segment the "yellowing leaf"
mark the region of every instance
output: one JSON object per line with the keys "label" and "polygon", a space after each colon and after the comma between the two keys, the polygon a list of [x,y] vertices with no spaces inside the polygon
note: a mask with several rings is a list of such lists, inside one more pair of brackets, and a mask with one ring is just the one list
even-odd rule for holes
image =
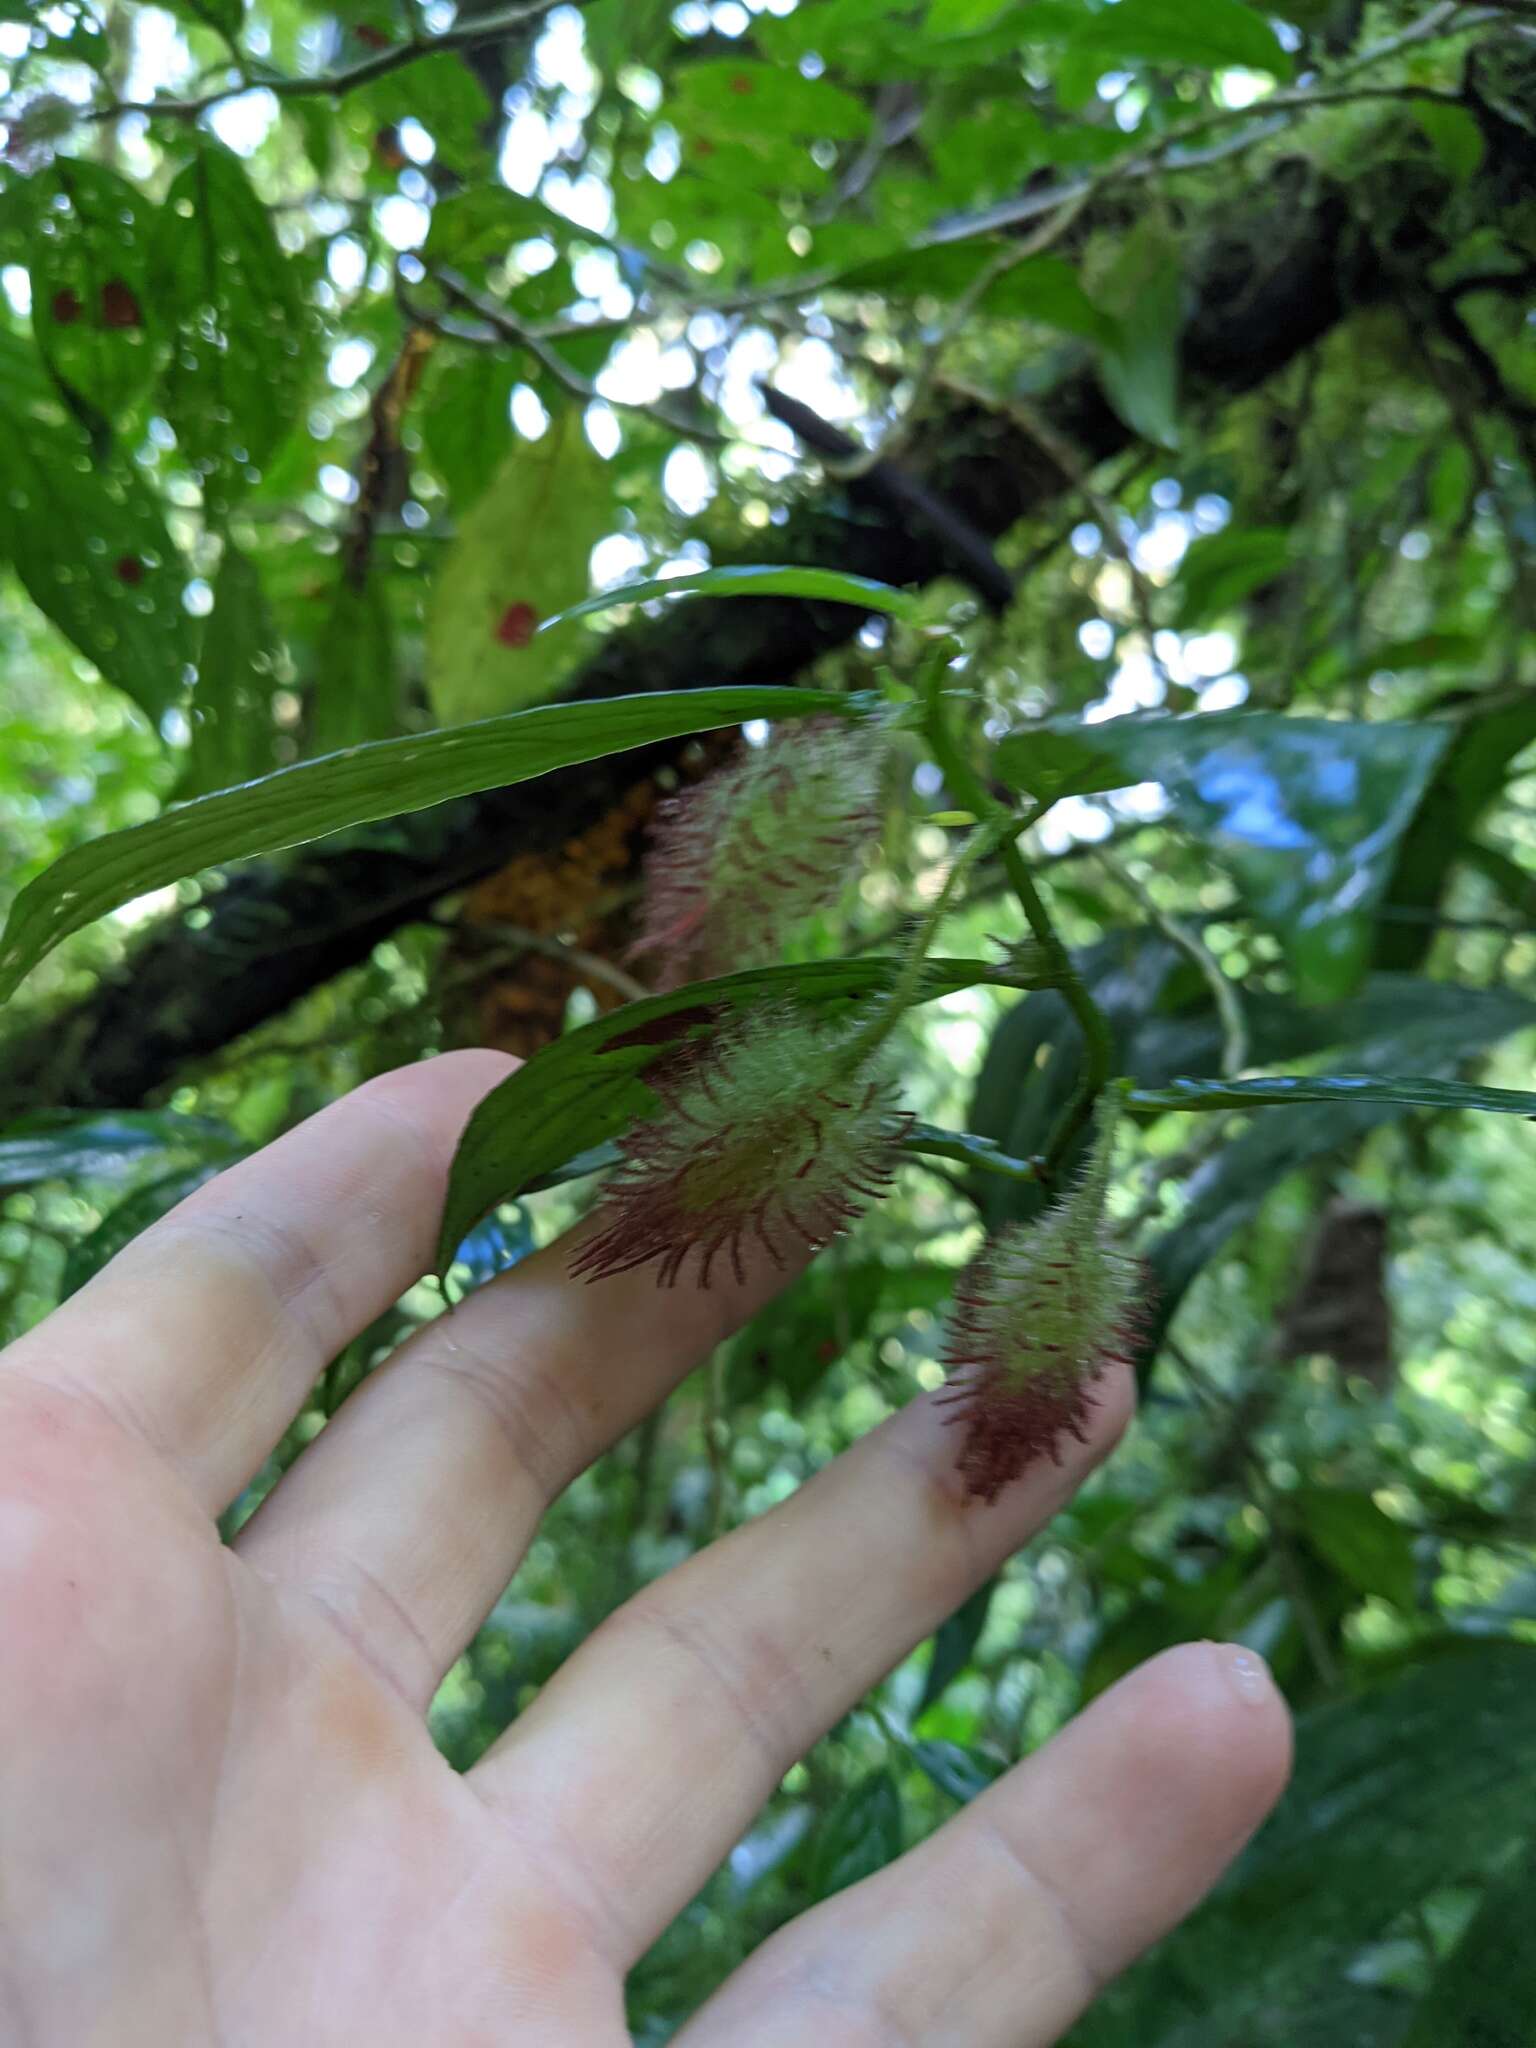
{"label": "yellowing leaf", "polygon": [[612,525],[610,472],[585,439],[579,414],[566,411],[538,443],[517,442],[463,523],[433,589],[426,634],[428,693],[442,722],[457,723],[513,709],[546,695],[580,644],[562,634],[540,635],[539,624],[586,596],[590,550]]}

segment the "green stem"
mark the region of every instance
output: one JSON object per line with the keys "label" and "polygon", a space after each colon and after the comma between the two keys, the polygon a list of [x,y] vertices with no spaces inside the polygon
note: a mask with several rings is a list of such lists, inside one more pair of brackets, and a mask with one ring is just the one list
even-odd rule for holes
{"label": "green stem", "polygon": [[1042,1177],[1042,1159],[1013,1157],[992,1141],[976,1134],[949,1131],[920,1122],[910,1130],[901,1142],[901,1150],[908,1156],[927,1156],[951,1160],[967,1167],[1019,1182],[1039,1182]]}
{"label": "green stem", "polygon": [[898,974],[869,1024],[855,1037],[845,1057],[849,1069],[861,1064],[881,1045],[918,997],[929,948],[963,881],[979,861],[995,850],[1004,834],[1015,827],[1015,819],[994,804],[994,815],[971,832],[952,864],[942,886],[904,952]]}
{"label": "green stem", "polygon": [[1083,1038],[1084,1060],[1077,1087],[1050,1137],[1045,1154],[1049,1171],[1058,1167],[1072,1143],[1091,1118],[1096,1099],[1110,1079],[1115,1061],[1110,1025],[1075,968],[1017,843],[1017,836],[1043,812],[1043,805],[1021,821],[1012,819],[955,743],[942,707],[942,666],[936,662],[927,679],[924,728],[932,753],[950,788],[981,819],[1007,818],[1010,828],[1000,850],[1004,871]]}

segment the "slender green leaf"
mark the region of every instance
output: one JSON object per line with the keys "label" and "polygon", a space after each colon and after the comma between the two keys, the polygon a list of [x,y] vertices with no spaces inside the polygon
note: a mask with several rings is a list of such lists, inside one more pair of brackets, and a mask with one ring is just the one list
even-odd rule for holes
{"label": "slender green leaf", "polygon": [[693,594],[718,597],[787,596],[838,603],[902,618],[919,616],[919,601],[909,593],[861,576],[829,569],[750,565],[715,569],[665,578],[646,579],[601,592],[544,620],[537,630],[542,634],[571,620],[635,603]]}
{"label": "slender green leaf", "polygon": [[565,766],[679,736],[752,720],[849,711],[851,699],[816,690],[746,686],[669,692],[541,707],[441,732],[384,741],[286,768],[236,790],[201,797],[151,822],[72,849],[20,893],[0,939],[0,1001],[60,940],[137,896],[207,867],[298,844],[371,821],[543,774]]}
{"label": "slender green leaf", "polygon": [[[519,1195],[566,1162],[610,1139],[655,1104],[644,1072],[680,1040],[713,1030],[735,1007],[776,997],[824,1008],[854,1002],[890,984],[899,967],[892,959],[872,956],[754,970],[699,983],[612,1011],[549,1045],[480,1101],[469,1120],[453,1160],[439,1236],[439,1270],[445,1272],[455,1249],[484,1214]],[[995,964],[941,959],[928,964],[921,1000],[1004,975]]]}
{"label": "slender green leaf", "polygon": [[904,1832],[900,1796],[894,1776],[884,1769],[873,1771],[849,1788],[827,1813],[807,1845],[806,1876],[812,1900],[821,1901],[886,1867],[902,1853]]}
{"label": "slender green leaf", "polygon": [[427,626],[428,687],[435,711],[447,723],[512,709],[545,695],[574,656],[571,643],[539,635],[539,624],[572,604],[588,589],[590,551],[612,525],[612,469],[590,448],[579,412],[567,408],[538,442],[514,442],[493,480],[467,516],[432,588]]}
{"label": "slender green leaf", "polygon": [[206,622],[197,667],[197,680],[190,709],[191,743],[187,766],[176,795],[183,800],[241,784],[273,769],[272,696],[281,660],[281,646],[255,565],[232,542],[226,544],[214,587],[214,607]]}
{"label": "slender green leaf", "polygon": [[994,1141],[971,1132],[950,1131],[923,1123],[916,1123],[903,1139],[903,1149],[911,1154],[949,1159],[973,1169],[1015,1181],[1038,1183],[1042,1180],[1040,1159],[1017,1159],[1004,1152]]}
{"label": "slender green leaf", "polygon": [[1302,1103],[1382,1103],[1442,1110],[1480,1110],[1536,1118],[1536,1093],[1416,1076],[1362,1074],[1358,1075],[1288,1075],[1236,1081],[1178,1078],[1158,1088],[1132,1090],[1127,1099],[1132,1108],[1151,1110],[1210,1110],[1257,1108]]}
{"label": "slender green leaf", "polygon": [[112,1175],[155,1151],[192,1148],[225,1157],[234,1141],[229,1128],[215,1119],[156,1110],[111,1112],[89,1117],[65,1112],[41,1114],[0,1130],[0,1188],[12,1188],[46,1180]]}
{"label": "slender green leaf", "polygon": [[[1390,1098],[1366,1101],[1354,1093],[1294,1104],[1284,1116],[1262,1116],[1195,1174],[1187,1186],[1187,1205],[1177,1224],[1153,1245],[1149,1261],[1157,1282],[1157,1298],[1147,1341],[1149,1359],[1189,1283],[1237,1229],[1252,1221],[1275,1184],[1313,1160],[1335,1154],[1415,1106],[1445,1107]],[[1410,976],[1374,975],[1358,997],[1316,1017],[1332,1042],[1349,1045],[1356,1064],[1390,1076],[1405,1067],[1455,1066],[1508,1034],[1536,1023],[1536,1006],[1508,991],[1439,984]]]}

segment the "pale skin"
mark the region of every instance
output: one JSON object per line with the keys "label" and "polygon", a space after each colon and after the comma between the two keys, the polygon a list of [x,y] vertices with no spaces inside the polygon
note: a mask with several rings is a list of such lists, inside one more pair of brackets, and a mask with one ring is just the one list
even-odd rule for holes
{"label": "pale skin", "polygon": [[[423,1330],[353,1396],[227,1548],[214,1520],[271,1451],[325,1362],[427,1268],[446,1168],[464,1116],[507,1067],[496,1054],[451,1054],[369,1084],[192,1196],[0,1361],[0,2038],[17,2048],[624,2048],[624,1975],[741,1836],[790,1764],[1058,1509],[1126,1426],[1130,1388],[1106,1378],[1089,1444],[1026,1476],[986,1509],[961,1501],[942,1415],[924,1395],[769,1513],[647,1588],[596,1632],[474,1771],[455,1776],[432,1749],[423,1718],[436,1686],[502,1591],[551,1500],[776,1288],[777,1272],[658,1293],[645,1272],[584,1285],[557,1244]],[[802,1917],[765,1945],[681,2032],[684,2048],[1041,2048],[1059,2037],[1104,1983],[1197,1903],[1273,1803],[1289,1768],[1288,1718],[1260,1663],[1232,1647],[1192,1643],[1135,1672],[903,1860]]]}

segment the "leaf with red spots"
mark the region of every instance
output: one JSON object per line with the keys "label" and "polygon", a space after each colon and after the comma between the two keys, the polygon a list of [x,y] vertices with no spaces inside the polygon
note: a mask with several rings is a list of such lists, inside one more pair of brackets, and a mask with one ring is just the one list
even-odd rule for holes
{"label": "leaf with red spots", "polygon": [[191,656],[192,623],[182,601],[189,570],[168,534],[155,491],[141,467],[123,450],[95,451],[81,425],[55,399],[38,353],[12,335],[0,335],[0,475],[0,557],[7,557],[34,603],[108,683],[126,692],[153,721],[178,700]]}
{"label": "leaf with red spots", "polygon": [[114,277],[106,282],[101,290],[100,309],[101,322],[104,327],[118,329],[138,328],[144,326],[144,315],[137,295],[123,279]]}
{"label": "leaf with red spots", "polygon": [[161,405],[178,438],[182,456],[201,480],[208,510],[217,520],[256,483],[274,452],[302,415],[313,329],[296,264],[280,247],[269,213],[252,187],[240,158],[206,140],[171,184],[156,225],[151,273],[156,316],[169,328],[174,344],[162,384]]}
{"label": "leaf with red spots", "polygon": [[110,421],[116,419],[153,376],[156,357],[144,310],[147,300],[147,256],[152,208],[132,184],[102,164],[60,157],[34,178],[29,189],[33,210],[29,257],[33,280],[34,325],[40,350],[54,379],[78,400]]}
{"label": "leaf with red spots", "polygon": [[524,648],[531,642],[539,623],[539,613],[526,602],[518,601],[507,605],[496,625],[496,637],[500,644],[512,648]]}
{"label": "leaf with red spots", "polygon": [[514,442],[491,483],[463,520],[430,595],[426,637],[428,689],[434,708],[445,724],[488,716],[544,697],[582,647],[577,631],[538,632],[540,622],[586,596],[591,549],[613,526],[611,471],[586,441],[580,411],[561,413],[538,442]]}

